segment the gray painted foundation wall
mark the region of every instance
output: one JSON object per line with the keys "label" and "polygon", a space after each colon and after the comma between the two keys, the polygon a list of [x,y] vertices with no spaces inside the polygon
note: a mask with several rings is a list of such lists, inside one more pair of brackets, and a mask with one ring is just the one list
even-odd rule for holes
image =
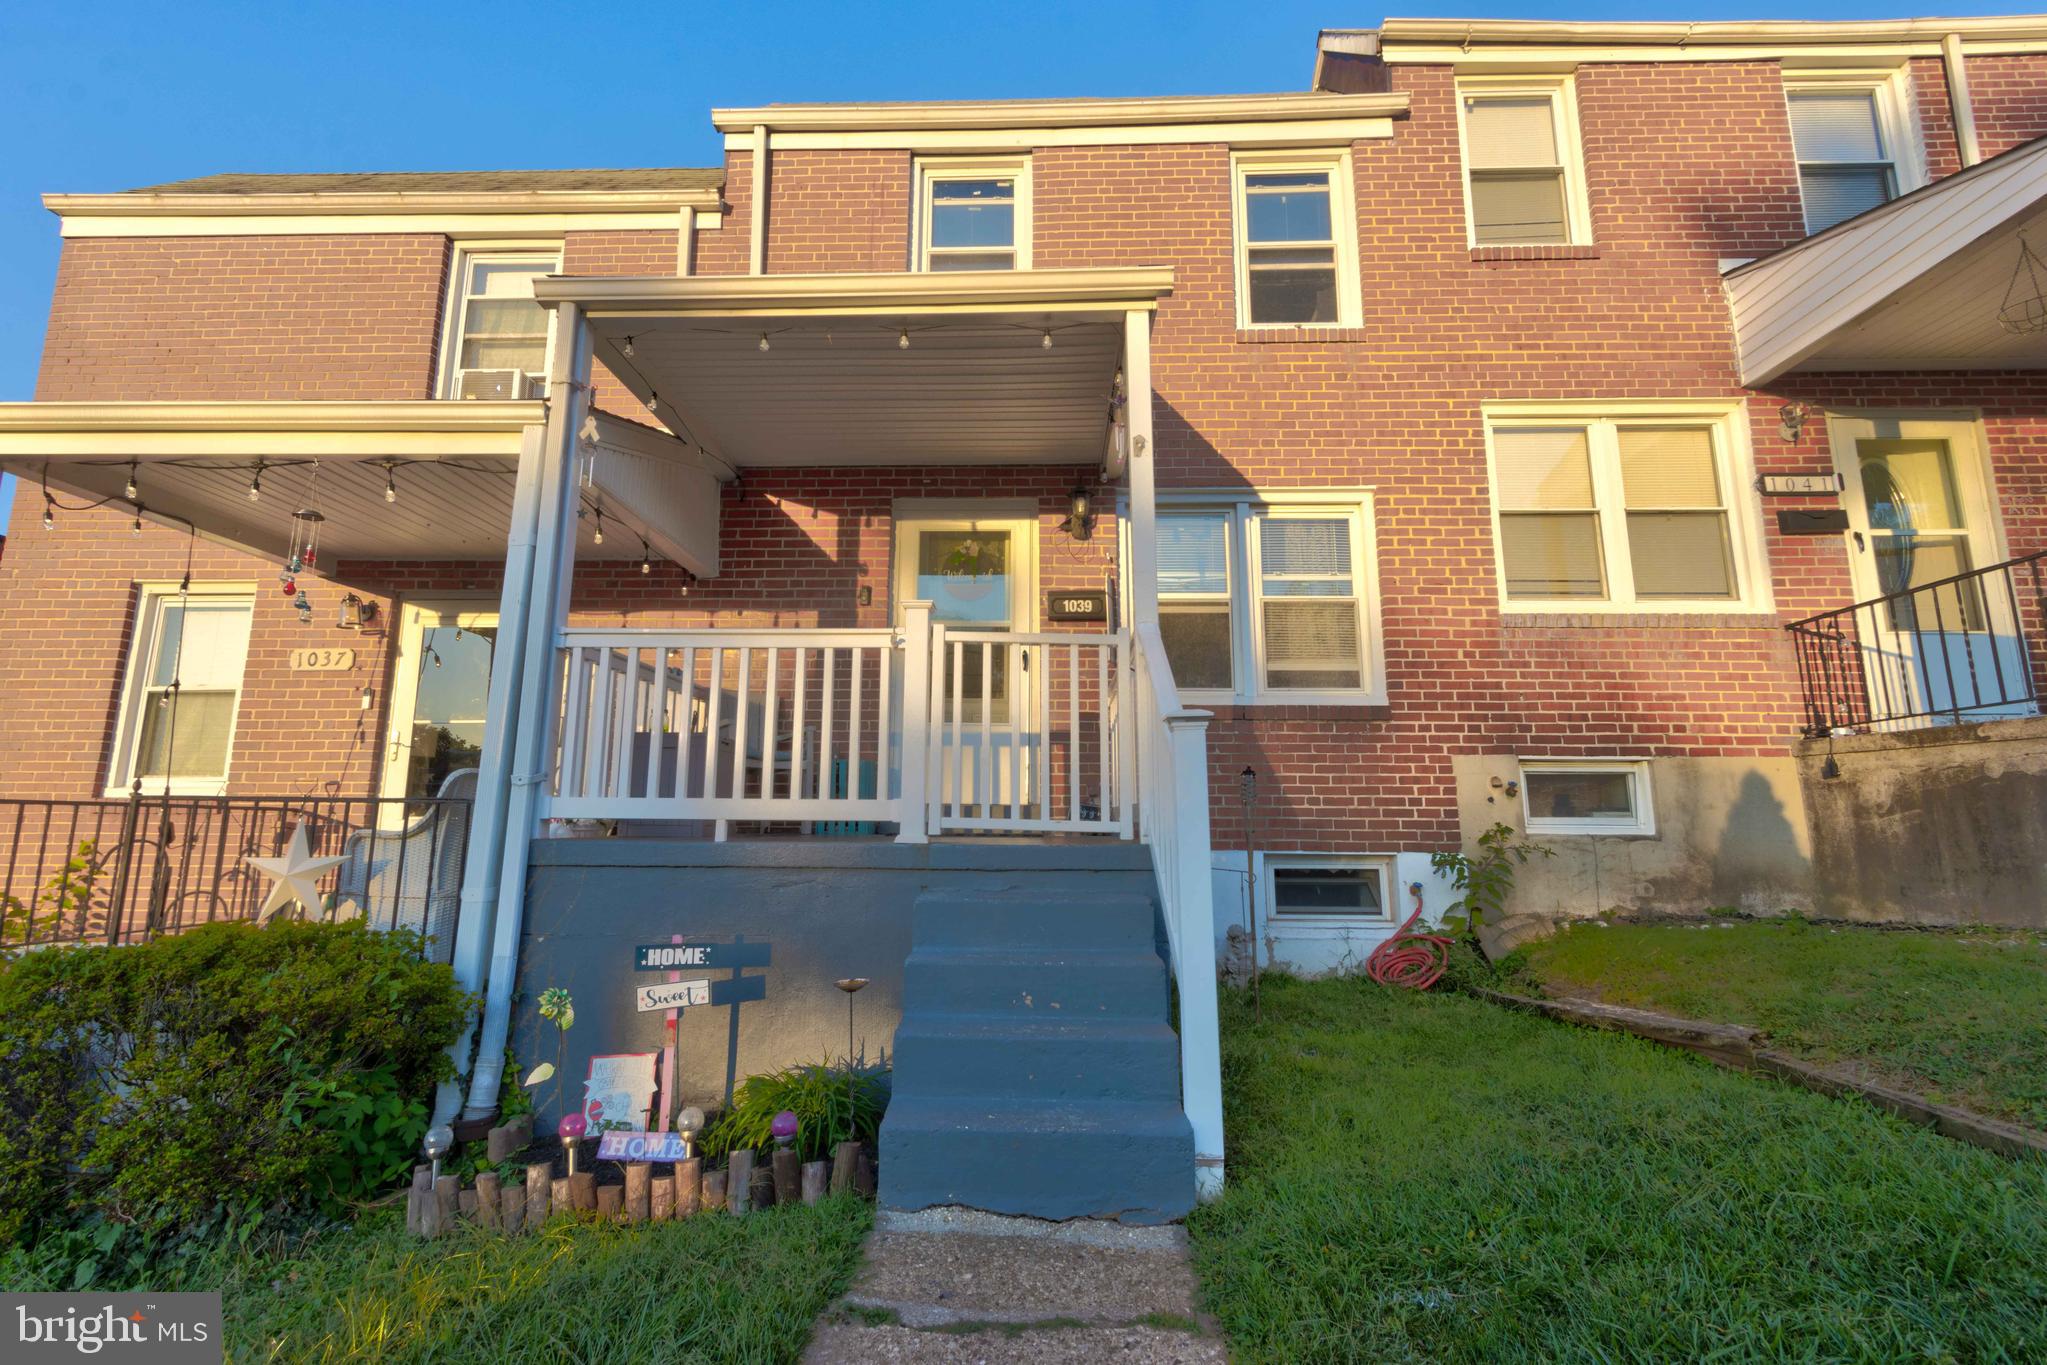
{"label": "gray painted foundation wall", "polygon": [[[854,997],[855,1047],[871,1061],[889,1052],[901,1013],[903,965],[910,949],[913,904],[927,888],[1012,889],[1151,886],[1148,850],[1139,844],[982,841],[905,845],[869,840],[812,839],[726,843],[623,838],[534,840],[512,1036],[520,1074],[555,1057],[555,1030],[536,1017],[539,992],[558,985],[571,991],[577,1009],[560,1090],[552,1080],[536,1087],[541,1110],[535,1131],[551,1132],[563,1101],[578,1105],[591,1055],[655,1051],[666,1044],[664,1012],[637,1013],[635,987],[666,982],[666,973],[634,970],[634,946],[671,939],[771,943],[773,964],[744,974],[767,977],[766,999],[733,1006],[687,1008],[678,1022],[680,1101],[719,1109],[734,1086],[751,1075],[794,1064],[841,1059],[847,1044],[846,996],[832,984],[841,977],[866,976],[872,983]],[[727,970],[682,975],[730,978]]]}
{"label": "gray painted foundation wall", "polygon": [[[2047,927],[2047,718],[2025,718],[1802,742],[1797,757],[1815,850],[1818,914],[1835,918],[1930,925],[1981,924]],[[1830,751],[1840,773],[1831,779],[1821,775]]]}

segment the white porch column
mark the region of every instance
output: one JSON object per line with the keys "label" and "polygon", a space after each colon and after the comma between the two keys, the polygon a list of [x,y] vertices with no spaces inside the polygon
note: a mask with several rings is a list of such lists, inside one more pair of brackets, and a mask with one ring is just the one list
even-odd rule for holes
{"label": "white porch column", "polygon": [[1158,618],[1156,526],[1150,345],[1151,312],[1135,309],[1125,312],[1124,376],[1127,399],[1129,504],[1130,592],[1134,625],[1156,624]]}
{"label": "white porch column", "polygon": [[530,597],[524,614],[517,700],[510,727],[502,731],[509,786],[498,875],[495,922],[482,1027],[465,1113],[470,1117],[484,1117],[497,1109],[522,930],[530,840],[536,835],[542,783],[547,779],[556,639],[566,620],[575,559],[576,442],[589,401],[590,339],[581,309],[565,302],[556,308],[557,341],[549,372],[547,418],[539,453],[539,481]]}
{"label": "white porch column", "polygon": [[903,677],[900,691],[902,710],[900,729],[900,798],[898,843],[927,844],[929,757],[929,738],[931,730],[931,619],[933,603],[921,600],[902,601]]}
{"label": "white porch column", "polygon": [[[1172,902],[1163,911],[1174,918],[1183,1106],[1194,1132],[1197,1198],[1208,1201],[1221,1193],[1224,1180],[1224,1142],[1207,777],[1206,712],[1178,710],[1161,717],[1169,736],[1174,787],[1161,791],[1155,772],[1138,775],[1148,810],[1144,821],[1171,821],[1176,832],[1171,844],[1172,868],[1159,867],[1161,885],[1173,888]],[[1150,346],[1151,312],[1130,309],[1125,316],[1124,374],[1127,392],[1130,596],[1137,649],[1159,638],[1156,505],[1156,476]],[[1170,670],[1162,652],[1146,661],[1153,669]],[[1161,857],[1161,845],[1152,843],[1152,856]]]}
{"label": "white porch column", "polygon": [[[484,991],[499,894],[499,875],[506,839],[506,816],[511,777],[510,744],[503,742],[516,720],[523,671],[520,666],[531,591],[536,529],[541,495],[545,426],[534,425],[523,430],[509,529],[499,609],[499,634],[486,704],[485,733],[494,741],[483,748],[471,814],[452,966],[460,986],[473,994]],[[443,1082],[436,1095],[434,1123],[450,1122],[463,1101],[460,1081]],[[469,1068],[476,1029],[473,1017],[449,1051],[459,1074]]]}

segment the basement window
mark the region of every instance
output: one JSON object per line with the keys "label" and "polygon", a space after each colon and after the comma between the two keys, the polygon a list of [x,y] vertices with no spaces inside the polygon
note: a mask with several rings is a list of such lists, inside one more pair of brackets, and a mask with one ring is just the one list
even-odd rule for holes
{"label": "basement window", "polygon": [[1347,926],[1354,924],[1384,924],[1392,921],[1387,908],[1388,869],[1384,861],[1338,855],[1277,854],[1264,856],[1265,882],[1264,903],[1274,920],[1303,925]]}
{"label": "basement window", "polygon": [[1648,762],[1634,760],[1531,761],[1520,764],[1525,830],[1530,834],[1651,836],[1656,832]]}

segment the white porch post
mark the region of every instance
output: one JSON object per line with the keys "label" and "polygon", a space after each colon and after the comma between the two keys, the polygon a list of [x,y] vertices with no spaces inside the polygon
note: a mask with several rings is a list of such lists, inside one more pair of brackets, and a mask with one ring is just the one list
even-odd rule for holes
{"label": "white porch post", "polygon": [[547,773],[556,639],[565,624],[575,558],[576,441],[588,403],[591,350],[589,332],[579,306],[564,302],[556,308],[557,341],[549,373],[547,418],[539,452],[539,481],[530,596],[524,613],[517,702],[502,745],[509,774],[486,1001],[466,1113],[481,1118],[497,1109],[522,930],[530,840],[535,836],[541,791]]}
{"label": "white porch post", "polygon": [[[1174,917],[1183,1103],[1195,1140],[1197,1197],[1206,1201],[1221,1194],[1224,1178],[1224,1138],[1214,934],[1206,744],[1207,712],[1183,710],[1161,717],[1170,735],[1175,788],[1161,791],[1154,785],[1155,773],[1139,775],[1146,801],[1154,805],[1170,803],[1177,833],[1172,845],[1173,868],[1161,868],[1161,884],[1175,889],[1165,913]],[[1126,312],[1124,358],[1128,431],[1130,592],[1136,634],[1156,640],[1158,619],[1156,481],[1150,348],[1151,312],[1133,309]],[[1169,668],[1161,656],[1147,661],[1155,669]]]}
{"label": "white porch post", "polygon": [[[506,834],[506,813],[512,772],[509,745],[501,740],[484,746],[472,805],[452,965],[459,984],[468,992],[481,992],[485,987]],[[509,529],[499,609],[499,636],[486,704],[485,733],[495,740],[509,734],[518,710],[522,672],[520,663],[531,590],[536,528],[541,492],[545,428],[536,424],[523,430]],[[434,1123],[450,1122],[463,1102],[460,1081],[447,1081],[437,1091]],[[449,1051],[459,1074],[469,1067],[476,1029],[473,1017]]]}
{"label": "white porch post", "polygon": [[931,601],[907,600],[901,603],[903,645],[900,775],[899,843],[922,844],[927,842],[929,756],[928,745],[932,722],[930,691]]}

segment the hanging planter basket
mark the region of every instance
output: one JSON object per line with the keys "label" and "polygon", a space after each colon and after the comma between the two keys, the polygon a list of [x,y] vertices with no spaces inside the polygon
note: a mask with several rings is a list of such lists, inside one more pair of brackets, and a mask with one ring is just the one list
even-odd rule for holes
{"label": "hanging planter basket", "polygon": [[2047,267],[2021,234],[2020,241],[2021,253],[1998,314],[1999,323],[2009,334],[2024,335],[2047,332]]}

